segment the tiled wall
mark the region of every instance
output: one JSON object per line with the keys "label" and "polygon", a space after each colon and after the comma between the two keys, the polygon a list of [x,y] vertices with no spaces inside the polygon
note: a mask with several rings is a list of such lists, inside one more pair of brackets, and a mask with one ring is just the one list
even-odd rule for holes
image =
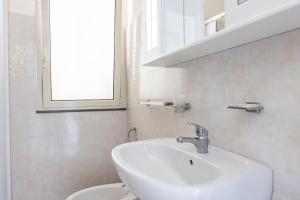
{"label": "tiled wall", "polygon": [[127,118],[126,111],[103,112],[62,113],[52,114],[36,114],[37,102],[36,103],[37,89],[36,27],[35,6],[35,1],[29,0],[10,0],[10,7],[9,25],[10,33],[10,87],[11,109],[11,130],[12,184],[13,200],[63,200],[70,194],[74,192],[87,187],[115,182],[119,181],[118,177],[113,166],[110,154],[111,150],[115,145],[126,142]]}
{"label": "tiled wall", "polygon": [[[193,128],[186,125],[189,120],[202,125],[210,131],[211,145],[226,149],[240,154],[270,166],[274,171],[274,191],[273,200],[298,200],[300,196],[300,80],[300,30],[296,30],[281,35],[235,48],[186,63],[182,64],[184,68],[184,80],[185,92],[192,106],[191,110],[181,114],[176,114],[171,110],[166,109],[148,108],[138,105],[141,76],[141,67],[129,61],[128,65],[129,95],[129,102],[128,119],[129,127],[137,127],[139,138],[144,139],[162,137],[193,136]],[[265,106],[265,111],[260,115],[234,110],[227,110],[226,106],[243,103],[247,101],[261,101]],[[128,51],[130,56],[140,57],[139,46],[142,42],[138,40],[135,45],[137,49]]]}

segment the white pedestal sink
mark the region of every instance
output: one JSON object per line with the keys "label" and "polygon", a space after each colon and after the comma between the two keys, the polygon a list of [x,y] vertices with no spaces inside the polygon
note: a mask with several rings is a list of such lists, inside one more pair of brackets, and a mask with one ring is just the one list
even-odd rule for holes
{"label": "white pedestal sink", "polygon": [[112,156],[117,170],[121,179],[130,188],[132,192],[142,200],[270,200],[272,192],[272,170],[268,167],[238,155],[213,147],[209,147],[209,154],[198,154],[192,144],[178,144],[175,139],[156,139],[125,144],[115,147],[112,152]]}

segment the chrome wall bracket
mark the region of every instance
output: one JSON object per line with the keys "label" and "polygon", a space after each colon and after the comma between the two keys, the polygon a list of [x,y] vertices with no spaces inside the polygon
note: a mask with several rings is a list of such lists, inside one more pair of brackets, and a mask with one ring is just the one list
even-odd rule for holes
{"label": "chrome wall bracket", "polygon": [[239,105],[233,106],[229,106],[226,108],[231,109],[236,109],[245,110],[247,112],[256,113],[260,114],[264,109],[263,105],[261,104],[263,103],[257,102],[246,102],[246,104]]}

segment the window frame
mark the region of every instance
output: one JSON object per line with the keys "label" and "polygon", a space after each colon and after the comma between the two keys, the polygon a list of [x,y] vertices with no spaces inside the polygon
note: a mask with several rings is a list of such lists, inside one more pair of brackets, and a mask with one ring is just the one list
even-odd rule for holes
{"label": "window frame", "polygon": [[9,96],[9,69],[8,56],[9,52],[8,35],[9,30],[8,25],[8,0],[0,0],[0,111],[1,109],[0,116],[0,174],[1,172],[0,179],[0,200],[11,200],[11,170],[10,141],[10,127]]}
{"label": "window frame", "polygon": [[99,110],[105,110],[124,109],[126,108],[125,87],[126,82],[125,78],[124,61],[124,49],[122,37],[122,0],[115,0],[115,41],[114,75],[114,99],[112,100],[74,100],[52,100],[51,77],[51,43],[50,20],[50,0],[38,0],[37,6],[38,30],[38,70],[38,112],[50,111],[54,111]]}

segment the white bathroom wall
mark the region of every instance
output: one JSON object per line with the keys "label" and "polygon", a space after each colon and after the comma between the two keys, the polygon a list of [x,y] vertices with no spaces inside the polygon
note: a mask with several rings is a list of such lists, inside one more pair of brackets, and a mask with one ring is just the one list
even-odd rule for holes
{"label": "white bathroom wall", "polygon": [[6,0],[0,0],[0,200],[11,200],[10,181],[10,146],[9,115],[9,96],[8,98],[9,93],[8,88],[8,51],[7,32],[8,34],[7,25],[8,19],[7,17],[8,9]]}
{"label": "white bathroom wall", "polygon": [[174,68],[175,69],[155,68],[149,68],[145,67],[140,69],[139,72],[140,85],[139,86],[140,89],[139,94],[139,99],[144,100],[150,99],[151,100],[157,100],[172,101],[174,96],[184,93],[184,77],[183,70]]}
{"label": "white bathroom wall", "polygon": [[249,0],[244,3],[240,5],[238,5],[237,0],[224,0],[225,2],[225,15],[226,27],[227,27],[236,23],[238,23],[246,19],[262,13],[267,10],[269,10],[273,8],[275,8],[286,2],[291,0],[262,0],[264,1],[258,0]]}
{"label": "white bathroom wall", "polygon": [[[191,110],[177,115],[172,109],[149,108],[137,104],[143,78],[139,72],[146,69],[139,65],[128,62],[128,100],[129,105],[128,114],[128,127],[136,127],[140,139],[185,136],[194,136],[194,129],[186,124],[189,120],[202,125],[208,129],[211,145],[232,151],[272,167],[274,174],[274,191],[273,200],[299,200],[300,194],[300,131],[300,109],[299,105],[300,99],[300,67],[300,29],[214,54],[206,57],[181,64],[184,90],[191,105]],[[246,101],[261,101],[265,107],[265,111],[260,115],[248,113],[242,111],[225,109],[229,105],[236,105]],[[136,41],[136,45],[128,53],[128,57],[139,55],[140,41]],[[164,70],[165,77],[170,76],[179,82],[182,78],[173,76],[171,71]],[[164,86],[166,92],[172,89],[175,85],[174,82]],[[149,81],[145,87],[154,87],[154,82]],[[131,0],[135,2],[141,0]]]}
{"label": "white bathroom wall", "polygon": [[36,114],[37,102],[37,36],[37,20],[35,10],[36,4],[36,0],[10,0],[9,33],[10,61],[10,98],[11,120],[11,147],[12,169],[12,200],[62,200],[75,191],[89,187],[109,183],[118,182],[119,178],[114,168],[110,154],[113,147],[127,141],[127,111],[85,112]]}
{"label": "white bathroom wall", "polygon": [[[225,1],[230,1],[228,0],[203,0],[204,2],[205,21],[215,16],[224,12],[224,7]],[[237,3],[237,0],[236,1]]]}
{"label": "white bathroom wall", "polygon": [[36,14],[36,0],[26,0],[22,1],[18,0],[9,0],[9,12],[12,13],[17,13],[22,15],[31,16],[35,16]]}

